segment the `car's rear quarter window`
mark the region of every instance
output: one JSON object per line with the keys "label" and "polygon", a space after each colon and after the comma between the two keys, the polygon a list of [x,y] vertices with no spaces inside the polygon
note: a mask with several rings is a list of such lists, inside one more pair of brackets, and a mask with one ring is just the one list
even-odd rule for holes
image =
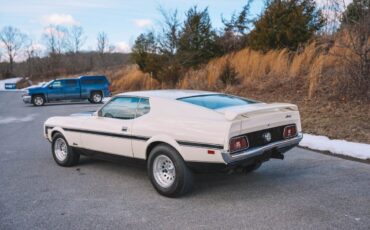
{"label": "car's rear quarter window", "polygon": [[107,83],[107,79],[104,77],[93,77],[89,78],[82,78],[81,80],[82,84],[103,84]]}
{"label": "car's rear quarter window", "polygon": [[223,94],[215,94],[211,95],[202,95],[189,97],[179,98],[178,100],[186,102],[200,106],[215,110],[218,109],[235,106],[239,106],[251,104],[256,102],[251,100],[234,96]]}
{"label": "car's rear quarter window", "polygon": [[77,84],[77,80],[73,79],[68,79],[66,80],[65,81],[65,85],[68,87],[77,87],[78,83]]}

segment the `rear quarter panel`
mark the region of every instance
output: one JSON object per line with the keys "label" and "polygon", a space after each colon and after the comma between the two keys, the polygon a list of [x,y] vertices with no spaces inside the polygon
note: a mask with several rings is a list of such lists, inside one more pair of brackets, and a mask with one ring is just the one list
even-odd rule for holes
{"label": "rear quarter panel", "polygon": [[[226,121],[222,115],[210,110],[197,106],[192,105],[185,102],[155,98],[151,98],[150,103],[151,109],[149,113],[134,120],[132,134],[149,137],[149,139],[144,146],[141,141],[133,141],[133,152],[135,157],[145,159],[146,157],[146,150],[149,145],[154,142],[164,142],[169,144],[178,151],[185,161],[200,162],[223,162],[221,154],[221,149],[215,149],[211,147],[200,147],[195,145],[201,143],[205,144],[218,145],[223,148],[225,141],[225,137],[227,134],[230,126],[230,122]],[[214,154],[208,154],[208,150],[214,150]],[[189,142],[189,145],[180,144],[184,142]],[[190,144],[197,143],[193,146]]]}

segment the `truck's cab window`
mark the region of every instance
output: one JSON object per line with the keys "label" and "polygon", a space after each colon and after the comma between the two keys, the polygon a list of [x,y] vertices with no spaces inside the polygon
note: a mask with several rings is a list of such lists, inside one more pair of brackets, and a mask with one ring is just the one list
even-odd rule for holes
{"label": "truck's cab window", "polygon": [[77,87],[78,86],[77,81],[78,80],[71,79],[67,79],[69,80],[65,80],[65,86],[70,87]]}
{"label": "truck's cab window", "polygon": [[62,82],[59,80],[55,80],[57,81],[52,82],[50,86],[52,87],[50,88],[61,88],[62,86]]}

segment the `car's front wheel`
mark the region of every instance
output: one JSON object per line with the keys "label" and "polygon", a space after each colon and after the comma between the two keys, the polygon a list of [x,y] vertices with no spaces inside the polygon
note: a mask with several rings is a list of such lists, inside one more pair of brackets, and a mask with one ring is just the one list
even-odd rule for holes
{"label": "car's front wheel", "polygon": [[45,104],[45,100],[44,96],[40,95],[36,95],[32,97],[32,103],[36,106],[41,106]]}
{"label": "car's front wheel", "polygon": [[147,169],[151,182],[157,191],[161,194],[168,197],[177,197],[182,195],[189,191],[192,187],[193,178],[192,177],[192,173],[185,163],[183,159],[177,151],[171,147],[167,145],[157,145],[151,152],[148,159]]}
{"label": "car's front wheel", "polygon": [[74,151],[73,150],[68,144],[66,140],[62,134],[58,133],[54,135],[52,143],[52,151],[53,157],[56,163],[61,166],[67,167],[75,165],[79,162],[80,154]]}

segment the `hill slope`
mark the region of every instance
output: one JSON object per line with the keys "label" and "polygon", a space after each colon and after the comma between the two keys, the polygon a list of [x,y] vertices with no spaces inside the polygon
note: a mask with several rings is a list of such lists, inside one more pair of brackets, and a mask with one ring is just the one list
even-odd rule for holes
{"label": "hill slope", "polygon": [[[307,133],[324,135],[334,138],[370,143],[370,91],[360,93],[350,88],[353,79],[349,77],[344,67],[346,63],[335,55],[338,50],[337,46],[320,45],[312,43],[298,53],[291,53],[285,50],[262,53],[247,49],[212,60],[200,69],[188,71],[175,88],[210,90],[225,92],[268,102],[287,102],[297,104],[301,111],[303,129]],[[115,91],[122,91],[161,88],[169,87],[158,83],[147,74],[142,73],[136,66],[130,66],[110,73]],[[228,62],[235,73],[233,84],[225,84],[222,80]]]}

